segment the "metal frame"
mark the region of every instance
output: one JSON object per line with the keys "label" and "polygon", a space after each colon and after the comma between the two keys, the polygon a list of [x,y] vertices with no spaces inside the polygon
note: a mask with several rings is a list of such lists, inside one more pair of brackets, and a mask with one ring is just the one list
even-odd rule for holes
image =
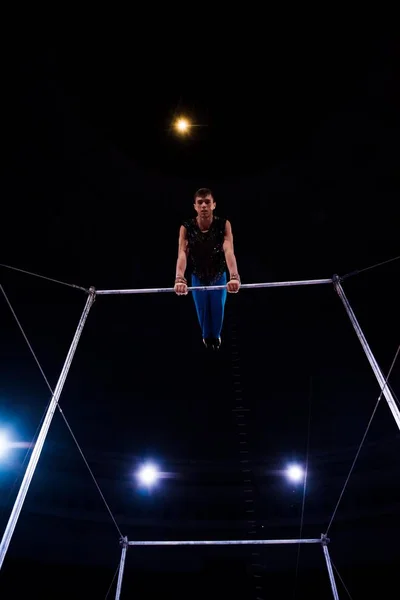
{"label": "metal frame", "polygon": [[335,289],[341,299],[344,306],[356,333],[373,371],[383,394],[400,431],[400,411],[389,388],[386,384],[386,380],[371,350],[346,296],[340,282],[340,278],[335,274],[333,281]]}
{"label": "metal frame", "polygon": [[129,541],[127,537],[121,539],[121,543],[122,549],[115,600],[120,600],[121,596],[122,584],[126,559],[126,554],[129,546],[205,546],[236,545],[282,545],[305,544],[321,544],[326,562],[332,591],[334,600],[339,600],[338,592],[327,545],[330,541],[325,534],[321,534],[321,538],[301,539],[281,539],[259,540],[223,540],[191,541],[187,540],[181,541]]}
{"label": "metal frame", "polygon": [[36,442],[34,447],[16,499],[0,544],[0,570],[2,566],[26,496],[32,479],[51,423],[58,404],[61,393],[69,370],[84,326],[90,310],[95,298],[95,289],[91,288],[74,336],[66,358],[49,405]]}
{"label": "metal frame", "polygon": [[127,550],[129,545],[128,539],[129,538],[125,537],[121,539],[122,552],[121,550],[121,558],[119,566],[118,579],[117,584],[116,595],[116,599],[120,599],[125,564]]}
{"label": "metal frame", "polygon": [[330,556],[327,545],[329,540],[326,535],[322,535],[321,538],[322,547],[327,567],[329,577],[333,596],[334,600],[339,600],[339,597],[336,584],[334,575],[331,562]]}
{"label": "metal frame", "polygon": [[[54,414],[85,323],[96,296],[101,295],[141,294],[153,293],[174,292],[174,288],[147,288],[139,289],[97,290],[91,287],[79,322],[42,425],[9,519],[0,544],[0,569],[1,569],[27,493],[37,465]],[[247,284],[241,285],[241,289],[267,288],[327,284],[332,283],[344,306],[383,393],[397,425],[400,431],[400,412],[388,387],[384,376],[369,346],[341,285],[341,278],[335,274],[332,279],[325,279]],[[322,545],[334,598],[339,599],[327,546],[328,538],[322,534],[321,539],[301,540],[252,540],[218,541],[134,542],[129,542],[127,537],[122,539],[122,553],[119,571],[116,599],[120,599],[127,548],[131,545],[156,545],[160,546],[183,545],[230,545],[253,544],[282,544],[321,543]],[[201,291],[221,289],[226,286],[204,286],[202,287],[189,287],[188,291],[197,290]]]}

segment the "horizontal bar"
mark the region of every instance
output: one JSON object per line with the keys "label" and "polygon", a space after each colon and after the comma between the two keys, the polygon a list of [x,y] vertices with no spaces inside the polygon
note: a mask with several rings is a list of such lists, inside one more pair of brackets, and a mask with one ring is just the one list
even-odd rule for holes
{"label": "horizontal bar", "polygon": [[318,543],[321,544],[321,538],[315,539],[286,539],[264,540],[236,540],[202,541],[130,541],[127,543],[131,546],[168,546],[209,545],[269,545],[292,544],[314,544]]}
{"label": "horizontal bar", "polygon": [[[252,284],[242,284],[239,289],[254,289],[263,288],[286,287],[325,284],[333,283],[333,279],[317,279],[315,280],[285,281],[279,282],[254,283]],[[139,294],[174,292],[174,288],[144,288],[140,289],[130,289],[108,290],[96,290],[96,295]],[[226,289],[226,285],[213,285],[211,286],[188,287],[188,291],[196,290],[198,291]]]}

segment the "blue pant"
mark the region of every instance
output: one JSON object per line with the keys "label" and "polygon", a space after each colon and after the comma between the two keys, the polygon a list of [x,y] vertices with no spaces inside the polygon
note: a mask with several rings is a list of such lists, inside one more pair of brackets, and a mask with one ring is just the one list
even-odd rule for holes
{"label": "blue pant", "polygon": [[[226,287],[222,290],[202,291],[192,291],[198,318],[202,333],[204,339],[209,338],[220,338],[224,316],[224,311],[227,294]],[[222,285],[226,286],[227,281],[226,272],[212,285]],[[192,287],[205,285],[194,275],[192,275]]]}

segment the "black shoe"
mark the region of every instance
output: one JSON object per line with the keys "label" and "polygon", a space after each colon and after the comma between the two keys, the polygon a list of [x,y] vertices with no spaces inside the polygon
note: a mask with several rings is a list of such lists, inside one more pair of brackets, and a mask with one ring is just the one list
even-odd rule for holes
{"label": "black shoe", "polygon": [[208,350],[213,350],[211,351],[219,350],[219,349],[221,345],[221,338],[203,338],[203,342]]}
{"label": "black shoe", "polygon": [[221,345],[221,338],[213,338],[211,342],[212,348],[214,350],[219,350]]}
{"label": "black shoe", "polygon": [[205,346],[208,350],[212,349],[212,339],[210,338],[203,338],[203,342]]}

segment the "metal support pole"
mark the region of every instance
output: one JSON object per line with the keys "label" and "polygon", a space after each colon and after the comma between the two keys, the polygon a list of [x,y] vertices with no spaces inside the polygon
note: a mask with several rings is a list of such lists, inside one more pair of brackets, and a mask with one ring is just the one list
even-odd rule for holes
{"label": "metal support pole", "polygon": [[0,570],[1,568],[7,551],[20,513],[38,462],[51,422],[58,404],[61,393],[69,370],[86,320],[90,309],[95,299],[95,292],[94,288],[90,288],[90,292],[65,361],[47,411],[35,445],[32,452],[25,474],[0,544]]}
{"label": "metal support pole", "polygon": [[127,536],[121,539],[122,550],[120,563],[119,570],[117,586],[115,600],[120,600],[121,591],[124,572],[125,563],[127,550],[129,545]]}
{"label": "metal support pole", "polygon": [[339,277],[336,274],[333,279],[334,286],[344,306],[366,355],[387,402],[388,405],[400,431],[400,411],[389,388],[386,384],[386,380],[370,348],[358,322],[341,285]]}
{"label": "metal support pole", "polygon": [[327,545],[328,541],[329,541],[326,535],[322,534],[321,539],[322,547],[327,566],[330,581],[334,600],[339,600],[339,597],[336,585],[336,583],[333,571],[329,553]]}

